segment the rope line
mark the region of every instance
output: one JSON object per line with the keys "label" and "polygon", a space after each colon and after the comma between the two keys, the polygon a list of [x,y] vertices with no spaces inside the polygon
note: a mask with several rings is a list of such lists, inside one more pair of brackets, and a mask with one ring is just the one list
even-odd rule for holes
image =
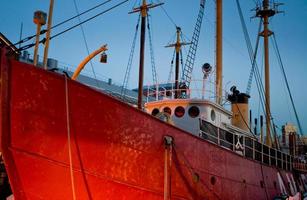
{"label": "rope line", "polygon": [[237,104],[236,102],[235,104],[238,110],[240,115],[243,120],[244,123],[249,130],[251,134],[252,134],[255,139],[257,139],[256,134],[258,133],[253,133],[252,129],[251,128],[253,127],[250,127],[244,118],[242,113],[238,105]]}
{"label": "rope line", "polygon": [[74,181],[73,166],[72,154],[71,145],[71,137],[70,122],[69,105],[68,88],[68,83],[67,76],[65,76],[65,93],[66,111],[66,116],[67,134],[68,152],[69,160],[70,174],[71,182],[72,192],[73,200],[76,200],[75,185]]}

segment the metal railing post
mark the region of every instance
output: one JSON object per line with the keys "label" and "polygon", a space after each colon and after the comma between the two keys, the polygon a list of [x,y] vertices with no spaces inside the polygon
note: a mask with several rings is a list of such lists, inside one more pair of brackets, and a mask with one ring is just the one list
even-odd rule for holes
{"label": "metal railing post", "polygon": [[218,139],[217,137],[218,141],[218,145],[220,146],[220,128],[217,128]]}
{"label": "metal railing post", "polygon": [[159,87],[157,82],[156,87],[156,101],[158,101],[159,93]]}
{"label": "metal railing post", "polygon": [[277,148],[275,151],[275,166],[278,166],[278,162],[277,153]]}
{"label": "metal railing post", "polygon": [[283,170],[283,155],[281,151],[281,167]]}
{"label": "metal railing post", "polygon": [[243,147],[243,155],[245,158],[245,147],[246,149],[245,144],[245,139],[244,135],[242,135],[243,141],[242,143]]}
{"label": "metal railing post", "polygon": [[252,142],[253,147],[252,151],[253,149],[253,160],[255,160],[255,140],[252,140],[253,144]]}
{"label": "metal railing post", "polygon": [[271,166],[271,149],[272,148],[268,147],[268,154],[269,162],[269,166]]}
{"label": "metal railing post", "polygon": [[263,164],[263,146],[265,145],[261,144],[261,161]]}
{"label": "metal railing post", "polygon": [[232,150],[235,151],[235,134],[231,134],[233,135],[233,138],[232,143],[233,143],[232,146]]}

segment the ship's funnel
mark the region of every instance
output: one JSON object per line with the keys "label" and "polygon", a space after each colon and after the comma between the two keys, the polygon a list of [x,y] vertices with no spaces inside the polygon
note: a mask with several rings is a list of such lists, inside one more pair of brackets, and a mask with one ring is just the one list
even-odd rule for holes
{"label": "ship's funnel", "polygon": [[233,93],[229,95],[228,96],[228,100],[231,102],[232,106],[232,111],[233,115],[232,120],[232,125],[233,125],[246,131],[249,131],[250,129],[248,122],[249,124],[249,108],[248,101],[250,97],[248,94],[242,93],[240,93],[239,89],[238,91],[234,85],[230,90]]}

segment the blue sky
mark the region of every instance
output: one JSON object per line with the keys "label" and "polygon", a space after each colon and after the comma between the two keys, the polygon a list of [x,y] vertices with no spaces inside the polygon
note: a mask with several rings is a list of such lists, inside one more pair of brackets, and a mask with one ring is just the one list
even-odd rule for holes
{"label": "blue sky", "polygon": [[[307,100],[307,63],[306,59],[307,53],[307,21],[307,0],[283,0],[284,6],[279,7],[286,13],[277,15],[270,21],[271,29],[275,32],[290,85],[304,131],[307,134],[307,109],[305,104]],[[108,64],[100,64],[96,58],[93,62],[94,68],[99,77],[110,77],[115,82],[121,85],[124,77],[138,14],[128,15],[136,1],[132,0],[126,4],[83,25],[90,52],[104,44],[108,44]],[[228,90],[232,85],[236,85],[240,91],[245,91],[250,69],[250,63],[236,6],[235,0],[224,0],[224,56],[223,60],[224,66],[223,81]],[[33,0],[1,0],[0,31],[14,42],[18,41],[21,23],[23,23],[23,36],[35,34],[35,26],[32,21],[34,10],[48,11],[49,1]],[[153,39],[157,72],[160,81],[166,81],[168,77],[173,50],[163,48],[171,39],[175,32],[175,28],[161,8],[151,9]],[[49,56],[60,61],[61,65],[75,67],[87,55],[80,28],[77,28],[51,41]],[[280,126],[289,121],[296,123],[278,64],[273,49],[271,49],[271,93],[272,111],[276,124]],[[202,79],[201,67],[203,63],[208,62],[214,65],[214,33],[214,11],[215,5],[214,0],[207,0],[205,13],[193,75],[193,79]],[[191,38],[199,7],[199,0],[165,0],[164,8],[182,30],[187,38]],[[76,14],[73,0],[55,1],[53,24],[56,24]],[[258,20],[250,18],[255,14],[251,11],[255,6],[254,0],[240,0],[253,45],[257,34]],[[129,83],[129,87],[133,88],[137,86],[139,43],[138,39]],[[256,86],[253,81],[250,105],[254,112],[254,116],[258,116],[259,104],[259,99]],[[146,41],[145,84],[151,83],[152,79],[148,40]],[[103,1],[95,0],[77,0],[78,7],[81,12],[94,6]],[[80,18],[83,20],[115,4],[121,0],[113,0],[112,2]],[[52,35],[79,22],[77,19],[52,31]],[[258,64],[262,69],[262,45],[259,54]],[[84,73],[91,74],[91,68],[88,64]],[[40,46],[40,55],[44,46]],[[28,51],[33,54],[33,48]]]}

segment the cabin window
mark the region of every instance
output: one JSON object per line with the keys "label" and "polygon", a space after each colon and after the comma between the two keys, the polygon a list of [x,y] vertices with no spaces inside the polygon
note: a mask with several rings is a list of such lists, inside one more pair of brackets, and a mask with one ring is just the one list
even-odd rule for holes
{"label": "cabin window", "polygon": [[154,116],[155,116],[159,113],[159,109],[157,108],[155,108],[153,109],[151,114]]}
{"label": "cabin window", "polygon": [[282,168],[282,159],[281,152],[279,151],[277,151],[277,166],[280,168]]}
{"label": "cabin window", "polygon": [[171,113],[172,113],[170,108],[169,107],[165,107],[163,110],[163,112],[167,113],[167,114],[171,115]]}
{"label": "cabin window", "polygon": [[263,155],[263,162],[266,164],[270,164],[269,149],[269,147],[265,145],[263,145],[263,151],[262,149]]}
{"label": "cabin window", "polygon": [[285,171],[287,166],[286,165],[286,154],[282,153],[282,155],[283,163],[281,164],[283,164],[282,169],[285,169]]}
{"label": "cabin window", "polygon": [[202,133],[202,138],[205,139],[209,140],[215,143],[218,143],[218,138],[217,140],[218,134],[218,132],[217,127],[216,127],[210,123],[203,120],[202,121],[200,125],[200,129],[205,133],[203,135]]}
{"label": "cabin window", "polygon": [[179,107],[176,107],[175,112],[175,116],[179,118],[183,117],[185,113],[185,109],[181,106],[177,106]]}
{"label": "cabin window", "polygon": [[286,155],[287,157],[287,169],[290,170],[290,158],[291,160],[290,155]]}
{"label": "cabin window", "polygon": [[215,121],[216,117],[215,111],[213,110],[211,110],[211,120],[214,121]]}
{"label": "cabin window", "polygon": [[223,146],[230,149],[233,149],[233,134],[230,133],[222,129],[219,129],[220,141],[221,146]]}
{"label": "cabin window", "polygon": [[252,159],[253,159],[253,140],[251,138],[247,137],[245,137],[245,157]]}
{"label": "cabin window", "polygon": [[262,162],[262,153],[261,155],[262,149],[262,144],[256,141],[254,142],[255,150],[255,159],[258,161]]}
{"label": "cabin window", "polygon": [[276,164],[276,158],[275,160],[276,156],[276,150],[272,148],[270,148],[270,153],[271,165],[275,166]]}
{"label": "cabin window", "polygon": [[196,106],[191,106],[188,111],[188,112],[190,116],[190,117],[195,118],[199,116],[200,112],[199,108]]}

